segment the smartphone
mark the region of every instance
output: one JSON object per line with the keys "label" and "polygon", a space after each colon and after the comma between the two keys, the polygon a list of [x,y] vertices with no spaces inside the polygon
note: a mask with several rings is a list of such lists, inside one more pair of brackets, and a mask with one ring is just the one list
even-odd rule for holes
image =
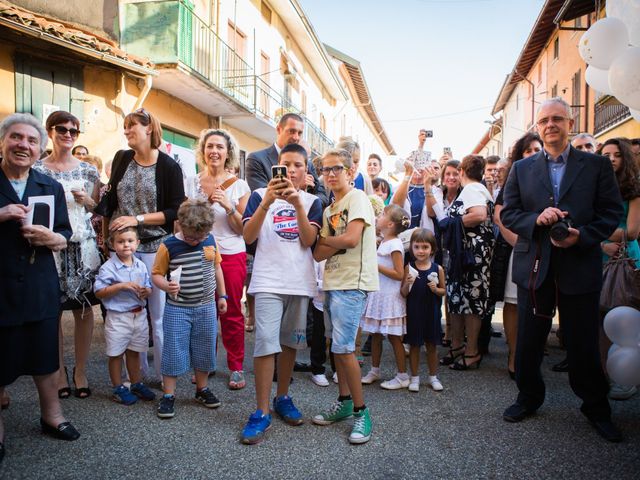
{"label": "smartphone", "polygon": [[287,167],[284,165],[275,165],[271,167],[272,178],[287,178],[288,174],[287,173]]}
{"label": "smartphone", "polygon": [[433,136],[433,131],[431,130],[427,130],[426,133],[427,138],[432,138]]}
{"label": "smartphone", "polygon": [[450,156],[452,151],[450,147],[444,147],[443,149],[443,153]]}
{"label": "smartphone", "polygon": [[49,224],[50,216],[50,209],[48,204],[42,203],[35,203],[33,206],[33,216],[32,225],[39,225],[44,226],[47,228],[52,228]]}

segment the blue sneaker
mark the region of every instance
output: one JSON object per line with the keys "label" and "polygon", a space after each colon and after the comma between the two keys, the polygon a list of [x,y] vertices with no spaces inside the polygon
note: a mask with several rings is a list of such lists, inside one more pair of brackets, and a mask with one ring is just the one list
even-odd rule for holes
{"label": "blue sneaker", "polygon": [[124,405],[131,405],[136,403],[138,399],[127,387],[121,384],[113,390],[112,398],[115,402],[120,403]]}
{"label": "blue sneaker", "polygon": [[272,415],[268,414],[264,415],[262,410],[256,410],[250,417],[242,432],[241,442],[245,444],[255,444],[261,441],[264,437],[265,433],[271,426]]}
{"label": "blue sneaker", "polygon": [[138,382],[131,385],[130,389],[133,394],[139,398],[146,401],[152,401],[156,399],[156,394],[152,391],[142,382]]}
{"label": "blue sneaker", "polygon": [[301,412],[297,409],[293,403],[292,398],[286,395],[275,397],[273,401],[273,409],[288,425],[297,426],[302,424],[303,420]]}

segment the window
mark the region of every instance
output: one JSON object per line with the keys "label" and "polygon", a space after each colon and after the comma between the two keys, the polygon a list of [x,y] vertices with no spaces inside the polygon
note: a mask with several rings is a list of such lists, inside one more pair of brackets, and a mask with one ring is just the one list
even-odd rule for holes
{"label": "window", "polygon": [[537,72],[537,84],[540,85],[542,81],[542,63],[541,61],[538,65]]}
{"label": "window", "polygon": [[554,60],[559,58],[559,37],[556,37],[553,44],[553,58]]}
{"label": "window", "polygon": [[553,86],[551,92],[551,97],[557,97],[558,95],[558,86],[557,81]]}
{"label": "window", "polygon": [[228,22],[228,44],[242,59],[246,58],[246,35],[240,30],[232,22]]}
{"label": "window", "polygon": [[517,93],[516,96],[516,111],[519,110],[519,93]]}
{"label": "window", "polygon": [[80,121],[80,130],[84,131],[83,113],[84,107],[83,73],[81,68],[63,66],[58,63],[49,63],[30,57],[24,57],[17,54],[15,60],[15,78],[16,112],[30,113],[40,120],[44,124],[49,114],[57,110],[65,110],[75,115]]}
{"label": "window", "polygon": [[269,93],[270,87],[270,58],[265,52],[261,51],[260,54],[260,68],[261,70],[260,77],[262,81],[258,83],[257,90],[259,97],[259,111],[267,117],[270,117],[270,97]]}
{"label": "window", "polygon": [[322,132],[326,134],[326,119],[324,115],[325,114],[320,113],[320,128]]}
{"label": "window", "polygon": [[301,91],[301,109],[303,114],[306,115],[307,113],[307,96],[305,90]]}
{"label": "window", "polygon": [[581,70],[579,70],[572,76],[572,111],[574,119],[574,129],[577,133],[580,131],[581,117]]}
{"label": "window", "polygon": [[574,28],[581,28],[582,26],[582,17],[578,17],[574,19]]}
{"label": "window", "polygon": [[261,3],[261,14],[263,18],[268,25],[270,25],[272,20],[272,11],[270,7],[263,1]]}

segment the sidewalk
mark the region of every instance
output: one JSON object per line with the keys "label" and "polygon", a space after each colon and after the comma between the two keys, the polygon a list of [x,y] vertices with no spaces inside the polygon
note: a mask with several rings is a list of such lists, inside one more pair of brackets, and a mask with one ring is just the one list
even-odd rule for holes
{"label": "sidewalk", "polygon": [[[456,479],[479,478],[554,478],[569,479],[636,478],[640,461],[640,394],[625,402],[612,402],[614,418],[627,439],[623,444],[610,444],[599,437],[578,411],[579,401],[571,392],[566,374],[550,372],[550,366],[563,358],[564,352],[558,349],[554,335],[550,335],[550,355],[544,359],[543,372],[547,385],[547,402],[535,417],[514,425],[502,421],[502,410],[513,402],[517,390],[507,374],[504,338],[492,339],[490,356],[485,357],[479,371],[455,372],[442,367],[439,374],[445,389],[437,394],[423,384],[419,393],[381,390],[377,384],[365,387],[365,396],[374,421],[374,436],[368,444],[352,447],[347,441],[351,421],[322,428],[311,423],[310,418],[337,398],[337,386],[323,388],[313,385],[306,374],[296,373],[291,393],[306,419],[304,425],[292,428],[275,417],[264,442],[255,446],[242,446],[237,437],[254,407],[251,358],[253,334],[247,334],[248,388],[234,392],[227,390],[228,371],[220,342],[218,374],[208,383],[224,404],[212,411],[193,401],[194,388],[186,375],[179,380],[175,419],[161,420],[155,416],[155,403],[140,402],[128,408],[111,402],[104,346],[103,324],[98,310],[89,375],[93,396],[85,401],[73,397],[63,402],[65,414],[83,434],[77,442],[55,441],[39,433],[39,410],[34,386],[30,378],[22,378],[10,387],[11,407],[2,413],[5,424],[7,455],[0,470],[1,479],[204,478],[216,479],[291,478],[439,478]],[[390,346],[384,343],[383,378],[390,378],[394,372]],[[67,314],[63,325],[70,334],[73,324]],[[420,378],[427,379],[423,364]],[[67,353],[73,345],[67,337]]]}

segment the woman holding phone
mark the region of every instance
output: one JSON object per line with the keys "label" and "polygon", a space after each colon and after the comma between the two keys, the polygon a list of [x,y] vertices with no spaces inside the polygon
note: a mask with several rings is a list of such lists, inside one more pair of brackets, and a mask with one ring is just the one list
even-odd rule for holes
{"label": "woman holding phone", "polygon": [[[92,306],[99,303],[93,293],[93,282],[100,264],[100,257],[96,242],[96,236],[90,221],[91,213],[98,202],[100,183],[100,175],[95,167],[74,157],[72,151],[80,133],[80,121],[72,114],[65,111],[55,111],[47,118],[45,126],[53,145],[52,153],[47,157],[35,163],[34,169],[59,182],[64,188],[69,218],[73,232],[67,248],[55,256],[60,279],[62,310],[71,310],[74,318],[74,345],[75,365],[72,372],[75,397],[85,399],[91,395],[86,372],[93,332],[94,320]],[[71,394],[67,370],[64,364],[64,347],[62,323],[60,321],[59,336],[59,347],[60,367],[58,381],[58,398],[68,398]]]}

